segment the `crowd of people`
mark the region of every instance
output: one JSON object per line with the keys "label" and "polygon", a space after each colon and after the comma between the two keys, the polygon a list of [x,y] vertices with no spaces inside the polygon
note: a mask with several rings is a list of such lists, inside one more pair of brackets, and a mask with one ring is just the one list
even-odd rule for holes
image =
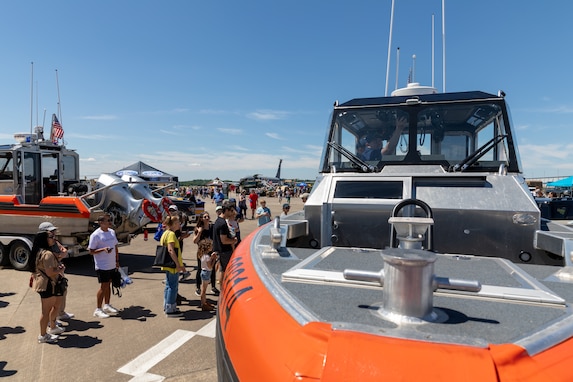
{"label": "crowd of people", "polygon": [[[213,223],[207,210],[200,214],[192,231],[188,228],[189,218],[173,204],[169,206],[168,213],[158,228],[160,231],[159,244],[166,247],[175,267],[160,267],[165,274],[163,300],[163,309],[166,317],[179,317],[183,314],[177,307],[186,299],[179,294],[179,283],[190,276],[182,257],[185,239],[191,237],[197,248],[196,296],[200,298],[200,310],[212,312],[215,308],[214,302],[207,299],[207,291],[210,284],[213,295],[218,296],[220,292],[217,288],[217,282],[222,280],[234,250],[241,240],[240,224],[248,217],[248,210],[250,206],[251,219],[256,219],[259,226],[269,223],[273,217],[265,199],[259,196],[256,190],[237,192],[237,198],[226,199],[222,191],[217,189],[212,198],[217,216]],[[67,256],[67,249],[56,240],[57,227],[49,222],[43,222],[38,228],[38,232],[35,236],[32,251],[33,267],[29,285],[40,295],[41,305],[39,343],[54,343],[65,330],[62,322],[73,318],[74,314],[66,311],[67,281],[65,274],[65,266],[61,260]],[[111,305],[112,285],[120,267],[120,259],[117,238],[113,229],[113,221],[111,216],[106,213],[97,218],[98,227],[90,236],[88,245],[89,253],[93,256],[95,272],[99,286],[96,293],[94,317],[105,319],[120,312]],[[278,195],[281,202],[284,196],[286,202],[282,206],[281,219],[290,213],[290,198],[294,195],[288,188],[285,193]],[[300,196],[304,203],[310,194],[297,192],[296,196]]]}

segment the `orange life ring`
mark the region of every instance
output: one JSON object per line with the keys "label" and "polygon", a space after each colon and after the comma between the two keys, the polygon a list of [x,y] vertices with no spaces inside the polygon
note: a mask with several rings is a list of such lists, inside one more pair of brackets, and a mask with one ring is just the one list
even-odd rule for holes
{"label": "orange life ring", "polygon": [[144,199],[142,203],[142,208],[145,215],[146,216],[153,222],[159,222],[161,221],[161,217],[162,215],[158,205],[151,201],[146,199]]}

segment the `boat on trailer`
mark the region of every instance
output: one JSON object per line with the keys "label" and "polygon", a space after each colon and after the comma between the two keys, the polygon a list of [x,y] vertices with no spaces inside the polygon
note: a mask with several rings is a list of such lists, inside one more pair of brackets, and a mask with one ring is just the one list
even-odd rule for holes
{"label": "boat on trailer", "polygon": [[94,186],[90,183],[80,179],[79,172],[79,156],[75,150],[68,149],[63,145],[44,139],[42,127],[36,127],[36,133],[18,133],[14,135],[16,143],[0,145],[0,267],[10,263],[15,269],[26,270],[31,266],[31,254],[33,239],[38,230],[40,223],[48,221],[58,228],[57,233],[58,240],[68,249],[68,256],[73,257],[89,254],[87,247],[90,235],[97,227],[97,219],[105,213],[110,214],[118,241],[125,245],[150,222],[159,222],[171,203],[170,199],[154,194],[149,183],[136,176],[123,179],[113,174],[101,174]]}
{"label": "boat on trailer", "polygon": [[[517,381],[573,381],[573,317],[572,228],[543,218],[523,178],[516,139],[504,93],[492,94],[477,91],[439,94],[431,89],[412,86],[389,97],[354,99],[334,106],[320,166],[320,173],[303,210],[265,225],[243,240],[235,251],[226,272],[218,308],[216,348],[219,381],[349,381],[412,380]],[[378,147],[376,140],[393,141],[389,147]]]}

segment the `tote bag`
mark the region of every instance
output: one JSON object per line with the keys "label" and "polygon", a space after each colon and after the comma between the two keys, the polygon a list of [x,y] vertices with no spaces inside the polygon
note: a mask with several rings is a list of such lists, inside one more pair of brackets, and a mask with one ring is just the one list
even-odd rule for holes
{"label": "tote bag", "polygon": [[157,267],[161,267],[176,268],[176,265],[169,253],[168,248],[167,246],[157,245],[156,249],[156,253],[154,261],[153,266]]}

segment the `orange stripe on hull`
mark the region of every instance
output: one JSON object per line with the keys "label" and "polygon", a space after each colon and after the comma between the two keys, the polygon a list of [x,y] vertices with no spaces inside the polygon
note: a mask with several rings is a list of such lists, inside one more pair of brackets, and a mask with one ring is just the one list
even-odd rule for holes
{"label": "orange stripe on hull", "polygon": [[90,210],[83,200],[77,197],[46,197],[41,200],[39,205],[25,204],[20,204],[17,196],[13,195],[0,195],[0,214],[6,215],[23,216],[48,216],[68,218],[78,218],[89,219],[90,215]]}

